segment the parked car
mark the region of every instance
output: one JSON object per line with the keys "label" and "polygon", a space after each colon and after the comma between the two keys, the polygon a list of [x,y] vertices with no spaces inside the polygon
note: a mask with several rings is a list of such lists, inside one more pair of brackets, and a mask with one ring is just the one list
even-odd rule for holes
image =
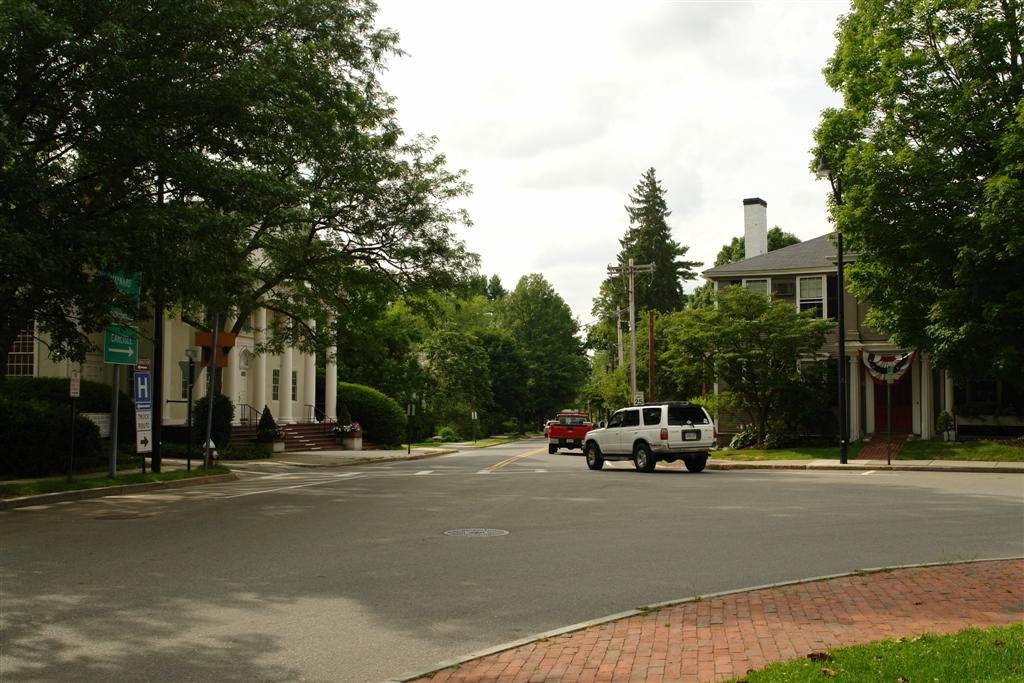
{"label": "parked car", "polygon": [[704,407],[687,402],[664,402],[624,408],[612,414],[607,424],[591,430],[586,436],[584,450],[588,467],[593,470],[600,470],[606,460],[633,460],[637,471],[652,472],[658,461],[673,462],[681,458],[690,472],[700,472],[705,468],[710,451],[714,449],[717,437],[713,422]]}

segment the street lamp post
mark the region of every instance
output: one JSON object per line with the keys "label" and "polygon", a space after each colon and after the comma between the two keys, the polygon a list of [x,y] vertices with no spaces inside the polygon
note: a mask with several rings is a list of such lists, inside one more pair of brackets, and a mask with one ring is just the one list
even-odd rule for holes
{"label": "street lamp post", "polygon": [[630,344],[630,401],[633,401],[637,391],[636,376],[636,353],[635,330],[635,311],[634,282],[636,273],[653,273],[655,268],[654,263],[636,265],[631,257],[627,265],[609,266],[607,270],[611,274],[616,275],[623,274],[627,275],[628,288]]}
{"label": "street lamp post", "polygon": [[[848,420],[846,374],[845,333],[844,300],[844,270],[843,237],[837,225],[836,231],[837,251],[837,294],[838,342],[838,388],[839,410],[840,464],[848,464]],[[843,206],[841,182],[834,177],[823,155],[819,159],[816,175],[817,179],[828,178],[835,201],[838,206]]]}

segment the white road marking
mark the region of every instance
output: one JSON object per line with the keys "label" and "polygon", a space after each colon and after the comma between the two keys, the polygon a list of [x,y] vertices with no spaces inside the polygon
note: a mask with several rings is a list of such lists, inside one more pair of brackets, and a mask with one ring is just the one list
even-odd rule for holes
{"label": "white road marking", "polygon": [[861,473],[861,476],[866,475],[874,474],[877,471],[869,470],[871,471],[866,471]]}
{"label": "white road marking", "polygon": [[334,482],[343,477],[351,478],[363,474],[359,472],[348,473],[336,475],[330,479],[326,479],[308,483],[263,490],[254,491],[222,497],[221,500],[225,500],[242,497],[260,494],[271,493],[286,490],[320,485]]}
{"label": "white road marking", "polygon": [[418,471],[413,474],[413,476],[429,475],[434,471],[432,470],[424,470],[422,471]]}

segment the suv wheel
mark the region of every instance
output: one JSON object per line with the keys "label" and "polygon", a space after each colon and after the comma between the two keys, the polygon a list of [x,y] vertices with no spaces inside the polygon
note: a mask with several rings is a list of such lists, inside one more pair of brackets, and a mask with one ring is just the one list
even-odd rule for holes
{"label": "suv wheel", "polygon": [[604,459],[598,445],[594,442],[588,442],[584,448],[584,452],[589,470],[601,470],[604,463]]}
{"label": "suv wheel", "polygon": [[685,465],[688,471],[693,473],[697,473],[704,470],[709,456],[705,454],[703,455],[684,456]]}
{"label": "suv wheel", "polygon": [[635,467],[637,471],[648,472],[653,472],[656,466],[657,462],[647,444],[642,442],[635,445],[633,455]]}

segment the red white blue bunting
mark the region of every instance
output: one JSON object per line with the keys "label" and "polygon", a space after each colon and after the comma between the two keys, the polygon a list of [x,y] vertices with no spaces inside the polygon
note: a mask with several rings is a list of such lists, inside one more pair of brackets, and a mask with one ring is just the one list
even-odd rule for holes
{"label": "red white blue bunting", "polygon": [[878,382],[898,382],[911,366],[916,352],[912,351],[900,354],[888,353],[877,353],[861,351],[862,360],[872,378]]}

